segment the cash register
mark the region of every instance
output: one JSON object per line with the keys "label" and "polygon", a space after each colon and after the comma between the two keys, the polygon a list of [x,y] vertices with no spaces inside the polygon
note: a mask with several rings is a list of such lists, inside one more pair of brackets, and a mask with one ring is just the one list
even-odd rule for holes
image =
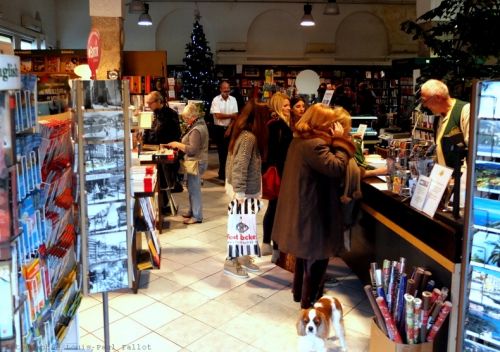
{"label": "cash register", "polygon": [[401,139],[407,139],[411,138],[411,136],[410,132],[405,132],[399,127],[391,127],[389,128],[384,128],[380,129],[380,132],[378,137],[380,140],[380,146],[385,147],[387,147],[390,140]]}

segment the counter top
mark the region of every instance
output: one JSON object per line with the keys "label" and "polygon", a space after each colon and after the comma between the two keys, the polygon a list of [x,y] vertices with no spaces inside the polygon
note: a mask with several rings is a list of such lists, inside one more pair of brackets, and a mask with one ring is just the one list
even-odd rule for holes
{"label": "counter top", "polygon": [[463,219],[454,219],[451,213],[447,213],[438,211],[432,219],[426,214],[415,209],[410,206],[410,199],[405,200],[405,198],[391,192],[379,189],[374,185],[384,182],[375,177],[362,179],[362,190],[363,194],[362,203],[382,215],[402,229],[410,234],[423,243],[439,253],[447,259],[455,263],[461,263],[463,223]]}

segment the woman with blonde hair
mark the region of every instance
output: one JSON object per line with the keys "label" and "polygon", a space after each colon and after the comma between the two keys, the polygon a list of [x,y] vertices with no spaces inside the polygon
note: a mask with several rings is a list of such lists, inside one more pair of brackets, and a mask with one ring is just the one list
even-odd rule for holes
{"label": "woman with blonde hair", "polygon": [[[228,151],[228,156],[226,164],[226,192],[234,200],[238,200],[238,203],[242,204],[246,198],[259,198],[261,195],[261,172],[262,160],[267,156],[267,142],[268,136],[267,125],[267,121],[269,114],[269,109],[268,105],[259,99],[252,99],[246,104],[238,118],[234,121]],[[248,256],[241,256],[235,258],[229,257],[225,260],[224,267],[224,272],[230,275],[240,278],[248,278],[247,271],[258,272],[260,268],[253,263],[253,259]]]}
{"label": "woman with blonde hair", "polygon": [[[268,153],[267,158],[263,164],[262,172],[265,173],[270,166],[276,166],[280,179],[283,175],[283,171],[288,148],[293,138],[293,133],[290,127],[290,110],[291,110],[289,97],[283,93],[275,93],[269,101],[269,106],[271,110],[268,123],[269,140],[268,141]],[[278,198],[269,200],[266,212],[263,221],[263,234],[262,255],[272,255],[271,262],[277,263],[279,256],[278,244],[274,241],[271,247],[271,237]]]}
{"label": "woman with blonde hair", "polygon": [[343,225],[339,201],[341,183],[345,175],[349,162],[355,151],[355,146],[344,134],[344,129],[336,120],[342,111],[314,103],[305,113],[296,126],[295,137],[290,145],[285,164],[274,224],[272,239],[278,243],[281,251],[295,256],[296,260],[292,290],[294,300],[301,303],[301,308],[308,309],[321,295],[329,259],[339,254],[344,247],[343,234]]}

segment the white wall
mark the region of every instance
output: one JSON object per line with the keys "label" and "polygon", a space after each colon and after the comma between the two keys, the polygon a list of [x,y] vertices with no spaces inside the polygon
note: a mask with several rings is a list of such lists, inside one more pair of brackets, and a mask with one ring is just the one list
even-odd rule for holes
{"label": "white wall", "polygon": [[21,16],[24,14],[35,18],[36,12],[39,12],[42,24],[42,36],[49,44],[56,45],[56,26],[54,25],[57,21],[56,0],[0,0],[0,5],[2,5],[2,15],[0,21],[0,26],[20,32],[30,36],[39,36],[38,33],[28,30],[23,29],[21,26]]}
{"label": "white wall", "polygon": [[[150,12],[154,25],[147,27],[137,25],[138,14],[129,14],[126,6],[124,23],[125,35],[124,50],[166,50],[169,65],[182,65],[186,44],[190,42],[190,37],[195,19],[193,12],[197,7],[202,17],[200,23],[203,27],[216,63],[227,64],[269,64],[312,65],[355,64],[390,65],[390,58],[409,57],[416,56],[416,52],[396,53],[390,52],[391,44],[417,44],[399,28],[400,23],[407,19],[416,19],[416,5],[374,5],[340,4],[340,16],[323,16],[324,4],[313,4],[312,14],[317,25],[313,27],[301,27],[299,23],[303,13],[303,3],[282,4],[278,3],[205,2],[199,3],[187,2],[149,2]],[[38,8],[42,17],[44,30],[49,36],[57,38],[57,47],[63,49],[85,49],[91,26],[88,0],[0,0],[0,4],[4,2],[4,13],[9,12],[20,22],[20,12],[27,11],[33,15]],[[306,47],[312,43],[332,43],[337,45],[337,52],[349,54],[349,61],[339,61],[335,53],[306,53]],[[218,43],[234,42],[246,44],[247,52],[216,55]],[[369,34],[374,32],[369,23],[378,23],[377,32],[380,41],[371,42],[370,46],[359,45],[361,33]],[[366,21],[367,15],[374,21]],[[337,31],[342,23],[342,31]],[[337,32],[342,33],[341,39]],[[354,44],[348,48],[344,46]]]}

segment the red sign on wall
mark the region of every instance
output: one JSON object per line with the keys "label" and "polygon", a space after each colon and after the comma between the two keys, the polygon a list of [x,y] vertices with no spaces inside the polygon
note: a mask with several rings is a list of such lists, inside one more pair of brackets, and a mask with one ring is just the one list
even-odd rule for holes
{"label": "red sign on wall", "polygon": [[89,35],[87,46],[87,59],[89,67],[91,71],[91,78],[95,80],[98,66],[99,66],[101,55],[101,44],[99,32],[97,29],[92,29]]}

